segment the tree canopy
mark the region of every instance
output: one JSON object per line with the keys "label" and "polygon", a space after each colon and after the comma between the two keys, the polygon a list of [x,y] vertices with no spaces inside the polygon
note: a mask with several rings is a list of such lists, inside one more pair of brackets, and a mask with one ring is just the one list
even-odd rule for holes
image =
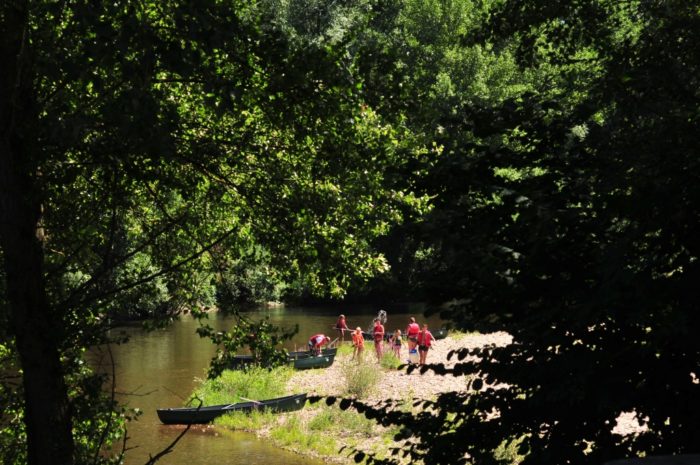
{"label": "tree canopy", "polygon": [[269,8],[244,2],[26,2],[5,3],[0,11],[3,71],[0,99],[3,136],[0,154],[0,234],[4,280],[2,358],[9,375],[2,383],[3,398],[12,422],[3,421],[2,452],[5,463],[81,463],[100,459],[98,452],[119,422],[119,407],[100,397],[101,377],[81,368],[84,348],[105,341],[105,332],[120,315],[160,317],[211,305],[217,277],[222,280],[228,263],[246,258],[257,248],[284,278],[319,292],[340,296],[355,279],[363,279],[387,267],[370,241],[400,219],[404,209],[419,208],[422,200],[393,188],[384,174],[420,155],[404,129],[386,122],[362,101],[335,48],[300,48],[271,21]]}
{"label": "tree canopy", "polygon": [[[490,44],[495,49],[512,50],[521,70],[540,77],[517,93],[492,102],[463,102],[455,112],[441,114],[442,134],[435,137],[444,152],[421,185],[433,199],[433,208],[418,230],[427,253],[422,274],[427,293],[436,304],[452,303],[442,314],[462,329],[506,330],[515,337],[511,346],[455,353],[462,362],[447,375],[474,375],[470,393],[450,393],[424,405],[436,413],[414,418],[362,409],[385,423],[403,425],[404,437],[417,436],[421,441],[403,451],[427,463],[509,463],[514,458],[501,456],[504,444],[518,448],[523,463],[600,463],[627,456],[695,452],[697,445],[697,366],[700,349],[695,338],[698,267],[696,189],[698,134],[698,7],[684,2],[614,2],[596,1],[546,2],[509,1],[496,4],[462,38],[464,44]],[[612,432],[619,414],[632,411],[646,430],[625,437]]]}
{"label": "tree canopy", "polygon": [[[454,353],[461,362],[446,376],[472,376],[471,390],[424,402],[430,412],[415,418],[346,400],[342,403],[386,424],[403,425],[400,437],[420,439],[402,452],[425,463],[510,463],[502,448],[517,448],[524,463],[599,463],[623,456],[691,452],[697,443],[697,345],[698,251],[697,178],[700,18],[695,2],[576,0],[571,1],[363,0],[330,2],[298,0],[169,2],[14,1],[1,6],[0,141],[0,328],[1,392],[0,453],[6,463],[81,463],[100,459],[98,448],[117,437],[123,410],[100,392],[103,379],[83,367],[84,348],[104,341],[105,331],[120,317],[168,318],[247,295],[271,295],[273,284],[340,297],[378,275],[374,290],[398,293],[410,289],[462,330],[507,330],[515,339],[511,346]],[[634,412],[647,429],[631,437],[611,433],[621,412]],[[249,342],[245,330],[215,340],[233,349]],[[270,335],[262,352],[279,339]]]}

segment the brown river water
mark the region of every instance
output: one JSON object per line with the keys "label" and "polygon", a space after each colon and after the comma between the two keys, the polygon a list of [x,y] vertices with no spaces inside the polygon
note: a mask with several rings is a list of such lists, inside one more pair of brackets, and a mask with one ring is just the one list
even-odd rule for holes
{"label": "brown river water", "polygon": [[[143,413],[138,420],[128,424],[128,438],[125,465],[143,464],[174,440],[183,427],[162,425],[157,417],[156,408],[183,406],[186,399],[200,380],[205,377],[208,364],[216,349],[207,339],[202,339],[196,334],[197,322],[191,318],[185,317],[163,330],[146,332],[137,327],[114,330],[127,333],[131,339],[126,344],[110,346],[115,363],[116,388],[119,400],[131,407],[140,409]],[[161,459],[158,463],[172,465],[193,465],[207,463],[222,465],[244,464],[249,465],[315,465],[325,463],[279,449],[268,441],[259,439],[249,433],[225,431],[213,428],[199,428],[188,432],[171,453]],[[350,328],[360,326],[367,329],[379,308],[352,306],[346,308],[302,307],[280,307],[264,307],[247,315],[254,318],[269,317],[270,323],[287,327],[299,324],[299,333],[287,345],[287,349],[304,348],[309,335],[324,333],[335,339],[333,327],[339,313],[345,313]],[[433,329],[442,325],[439,317],[422,318],[422,305],[408,305],[396,308],[384,307],[388,315],[386,330],[405,329],[409,316],[416,316],[419,321],[427,321]],[[212,314],[207,321],[213,327],[224,330],[235,323],[235,318]]]}

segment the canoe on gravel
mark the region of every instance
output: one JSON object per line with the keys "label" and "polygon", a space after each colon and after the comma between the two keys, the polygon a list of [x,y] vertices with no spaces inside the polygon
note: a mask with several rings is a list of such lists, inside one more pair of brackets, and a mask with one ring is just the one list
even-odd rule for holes
{"label": "canoe on gravel", "polygon": [[299,394],[259,401],[249,401],[231,404],[225,404],[195,408],[177,408],[157,409],[157,413],[160,420],[163,424],[202,424],[209,423],[217,417],[227,413],[236,411],[249,412],[256,410],[268,410],[275,413],[300,410],[304,405],[306,401],[306,393]]}
{"label": "canoe on gravel", "polygon": [[[235,355],[228,367],[230,369],[241,369],[254,363],[253,355]],[[294,351],[289,353],[289,361],[290,363],[296,360],[313,356],[313,354],[308,351]],[[326,356],[335,356],[337,352],[337,348],[329,348],[327,349],[323,349],[321,355]]]}
{"label": "canoe on gravel", "polygon": [[330,367],[334,361],[335,353],[330,355],[326,354],[317,355],[308,355],[291,360],[295,369],[299,370]]}

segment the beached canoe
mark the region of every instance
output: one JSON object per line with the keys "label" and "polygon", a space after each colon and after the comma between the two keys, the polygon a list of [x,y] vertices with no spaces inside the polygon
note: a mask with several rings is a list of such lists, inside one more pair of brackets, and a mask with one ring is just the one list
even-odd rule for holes
{"label": "beached canoe", "polygon": [[299,370],[319,368],[326,368],[331,366],[334,362],[335,354],[330,355],[324,354],[316,356],[310,356],[307,354],[306,356],[297,358],[292,360],[293,366],[294,368]]}
{"label": "beached canoe", "polygon": [[206,406],[198,408],[177,408],[157,409],[157,413],[161,422],[165,424],[202,424],[209,423],[217,417],[227,413],[236,411],[249,412],[256,410],[268,410],[275,413],[300,410],[304,405],[306,401],[306,393],[259,401],[250,401],[231,404],[226,404],[210,406]]}
{"label": "beached canoe", "polygon": [[[230,369],[241,369],[254,363],[253,355],[235,355],[228,367]],[[293,351],[289,353],[289,361],[291,362],[297,359],[308,357],[312,355],[309,351]],[[322,355],[329,356],[336,356],[337,348],[322,349]]]}
{"label": "beached canoe", "polygon": [[[310,351],[291,351],[293,352],[289,352],[290,359],[291,358],[297,358],[310,355]],[[337,350],[336,346],[332,348],[323,348],[322,350],[322,354],[325,355],[336,355],[337,351]]]}

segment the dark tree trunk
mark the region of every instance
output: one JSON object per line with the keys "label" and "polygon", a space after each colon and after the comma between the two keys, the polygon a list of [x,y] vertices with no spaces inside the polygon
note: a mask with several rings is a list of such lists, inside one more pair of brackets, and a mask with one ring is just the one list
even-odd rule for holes
{"label": "dark tree trunk", "polygon": [[25,421],[28,446],[28,463],[32,465],[73,464],[72,424],[69,399],[61,365],[59,345],[63,319],[53,311],[47,297],[44,276],[43,236],[40,225],[41,215],[41,192],[37,177],[36,144],[27,141],[38,122],[35,112],[27,37],[28,11],[26,2],[7,2],[0,13],[0,62],[4,68],[0,75],[0,236],[6,279],[6,290],[9,310],[10,332],[14,336],[22,367],[25,402]]}
{"label": "dark tree trunk", "polygon": [[60,318],[51,312],[46,296],[43,279],[43,256],[39,240],[36,236],[38,209],[27,202],[17,191],[18,183],[10,173],[8,158],[12,158],[4,143],[0,159],[0,241],[3,250],[6,279],[6,290],[9,303],[11,332],[14,336],[22,367],[25,404],[25,424],[27,429],[28,461],[29,465],[70,464],[73,458],[72,426],[69,401],[60,362],[57,337],[61,323]]}

